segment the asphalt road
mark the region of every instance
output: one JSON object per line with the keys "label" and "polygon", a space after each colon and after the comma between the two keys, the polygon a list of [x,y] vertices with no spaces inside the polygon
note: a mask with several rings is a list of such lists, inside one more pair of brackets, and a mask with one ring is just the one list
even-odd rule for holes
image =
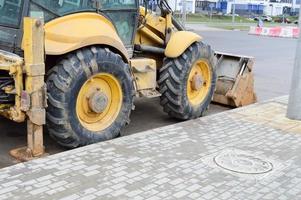
{"label": "asphalt road", "polygon": [[266,100],[275,97],[288,94],[290,86],[294,60],[297,41],[297,39],[283,38],[277,38],[260,36],[248,35],[248,33],[244,31],[196,31],[204,37],[204,41],[211,45],[214,50],[236,54],[252,56],[255,57],[254,73],[255,81],[255,88],[259,101]]}
{"label": "asphalt road", "polygon": [[[253,36],[248,35],[247,32],[233,31],[221,31],[214,29],[206,29],[195,26],[193,28],[199,29],[196,31],[203,36],[205,42],[210,43],[215,50],[238,54],[254,56],[256,59],[254,68],[255,78],[255,86],[258,97],[260,101],[288,93],[293,65],[294,53],[296,46],[296,39],[278,38],[273,38]],[[130,125],[124,130],[123,135],[127,135],[154,128],[179,122],[177,120],[171,119],[162,111],[158,98],[154,99],[140,99],[136,101],[136,109],[132,112]],[[18,124],[1,118],[0,129],[1,138],[0,143],[0,168],[14,164],[17,162],[8,155],[9,150],[26,145],[26,128],[25,124]],[[45,133],[45,141],[46,151],[51,154],[66,150],[58,145]],[[207,114],[212,114],[230,109],[228,108],[212,104]]]}

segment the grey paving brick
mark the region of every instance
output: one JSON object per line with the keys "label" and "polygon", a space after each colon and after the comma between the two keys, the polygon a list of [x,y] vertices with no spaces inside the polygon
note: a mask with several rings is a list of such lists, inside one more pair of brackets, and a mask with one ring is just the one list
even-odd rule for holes
{"label": "grey paving brick", "polygon": [[94,188],[89,188],[85,190],[84,189],[83,194],[92,194],[97,192],[98,191]]}
{"label": "grey paving brick", "polygon": [[113,190],[117,190],[126,186],[127,184],[123,182],[124,183],[120,183],[115,185],[111,187]]}
{"label": "grey paving brick", "polygon": [[50,189],[47,187],[43,187],[41,188],[35,189],[28,192],[32,195],[36,195],[47,191]]}
{"label": "grey paving brick", "polygon": [[219,195],[219,198],[223,200],[230,199],[231,199],[232,195],[230,192],[227,191]]}
{"label": "grey paving brick", "polygon": [[100,173],[100,171],[96,170],[92,170],[94,171],[90,171],[86,173],[83,174],[86,176],[91,176],[96,175]]}
{"label": "grey paving brick", "polygon": [[216,192],[212,191],[211,191],[201,196],[205,199],[209,199],[207,200],[215,199],[215,198],[217,194]]}
{"label": "grey paving brick", "polygon": [[177,185],[183,182],[183,179],[179,178],[177,178],[173,180],[169,182],[169,183],[173,185]]}
{"label": "grey paving brick", "polygon": [[58,200],[75,200],[80,198],[80,196],[76,194],[72,194],[74,195],[70,195],[60,199]]}
{"label": "grey paving brick", "polygon": [[119,189],[111,193],[112,196],[116,197],[127,193],[128,191],[126,189],[122,188],[120,189]]}
{"label": "grey paving brick", "polygon": [[59,181],[54,183],[53,183],[48,187],[53,188],[55,188],[66,185],[67,184],[69,183],[65,181]]}
{"label": "grey paving brick", "polygon": [[189,194],[188,197],[192,199],[197,199],[202,195],[196,192],[193,193]]}
{"label": "grey paving brick", "polygon": [[[125,175],[127,176],[125,177],[132,178],[133,178],[140,175],[142,173],[138,172],[133,172]],[[124,174],[124,173],[125,172],[121,173]]]}
{"label": "grey paving brick", "polygon": [[50,180],[44,180],[46,181],[36,183],[36,184],[33,185],[36,187],[43,187],[51,184],[53,182]]}
{"label": "grey paving brick", "polygon": [[59,191],[55,189],[52,189],[45,192],[45,193],[49,195],[53,195],[57,193]]}
{"label": "grey paving brick", "polygon": [[113,190],[109,188],[104,188],[106,189],[103,189],[95,193],[97,196],[102,196],[110,193],[114,191]]}
{"label": "grey paving brick", "polygon": [[127,193],[126,196],[128,197],[132,197],[130,198],[137,196],[143,192],[142,190],[134,190],[132,191]]}
{"label": "grey paving brick", "polygon": [[189,194],[189,192],[184,190],[180,191],[174,194],[173,196],[176,198],[182,198],[187,195]]}
{"label": "grey paving brick", "polygon": [[53,175],[45,175],[47,176],[43,176],[39,178],[37,178],[37,181],[43,182],[41,181],[49,180],[53,178]]}
{"label": "grey paving brick", "polygon": [[159,180],[154,183],[160,185],[161,185],[166,183],[170,181],[170,179],[166,178],[161,178],[163,179],[159,179]]}
{"label": "grey paving brick", "polygon": [[149,200],[160,200],[161,198],[157,196],[153,196],[149,198],[146,199]]}
{"label": "grey paving brick", "polygon": [[192,185],[188,187],[187,186],[187,190],[191,192],[201,189],[201,186],[198,184],[194,184]]}
{"label": "grey paving brick", "polygon": [[87,195],[79,198],[82,200],[90,200],[97,199],[97,196],[90,194],[91,195]]}
{"label": "grey paving brick", "polygon": [[207,186],[201,188],[200,191],[204,193],[207,193],[214,189],[215,188],[211,185],[207,185]]}
{"label": "grey paving brick", "polygon": [[8,186],[10,187],[6,187],[0,190],[0,195],[3,194],[10,192],[11,192],[18,189],[16,186]]}

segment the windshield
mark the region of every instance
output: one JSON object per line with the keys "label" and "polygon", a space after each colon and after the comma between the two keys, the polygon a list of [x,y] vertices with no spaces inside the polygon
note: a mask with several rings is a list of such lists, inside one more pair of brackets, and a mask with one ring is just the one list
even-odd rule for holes
{"label": "windshield", "polygon": [[35,14],[35,12],[42,13],[45,20],[46,21],[48,21],[54,18],[65,15],[70,13],[82,11],[86,11],[90,10],[94,11],[96,10],[92,3],[94,2],[91,0],[84,0],[83,2],[80,0],[32,0],[31,2],[30,11],[31,16]]}
{"label": "windshield", "polygon": [[23,0],[0,0],[0,25],[2,25],[10,27],[18,27],[20,22],[21,14],[22,10]]}
{"label": "windshield", "polygon": [[31,12],[43,12],[44,17],[46,22],[54,18],[72,13],[74,13],[82,11],[89,11],[104,10],[111,9],[109,10],[122,9],[127,9],[136,8],[135,0],[50,0],[31,0]]}
{"label": "windshield", "polygon": [[50,21],[55,18],[73,13],[80,12],[90,11],[95,12],[100,11],[110,18],[115,26],[120,37],[123,41],[126,46],[132,44],[132,40],[134,32],[136,19],[137,7],[135,0],[31,0],[30,9],[30,16],[36,16],[43,17],[46,22]]}

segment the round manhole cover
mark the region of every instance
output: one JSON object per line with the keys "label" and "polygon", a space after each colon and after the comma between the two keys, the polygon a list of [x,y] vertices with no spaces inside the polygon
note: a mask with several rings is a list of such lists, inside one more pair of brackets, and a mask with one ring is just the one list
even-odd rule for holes
{"label": "round manhole cover", "polygon": [[229,150],[221,153],[214,157],[214,162],[220,167],[227,170],[238,173],[249,174],[261,174],[269,172],[273,170],[273,166],[271,162],[263,160],[263,159],[251,154],[245,152],[234,150]]}

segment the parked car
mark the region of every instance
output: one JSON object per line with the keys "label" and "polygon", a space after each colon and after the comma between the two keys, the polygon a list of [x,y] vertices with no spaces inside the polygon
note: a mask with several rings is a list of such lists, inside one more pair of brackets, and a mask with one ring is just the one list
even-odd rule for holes
{"label": "parked car", "polygon": [[280,17],[279,17],[275,19],[274,22],[281,23],[285,23],[289,24],[293,22],[289,19],[285,17],[286,18]]}
{"label": "parked car", "polygon": [[[224,14],[224,16],[232,16],[233,14],[231,13],[228,13]],[[235,15],[234,16],[238,17],[239,15],[238,14],[234,14]]]}
{"label": "parked car", "polygon": [[257,16],[253,18],[255,21],[259,21],[259,19],[260,17],[262,21],[271,22],[272,22],[272,18],[269,16],[264,15],[262,16]]}

